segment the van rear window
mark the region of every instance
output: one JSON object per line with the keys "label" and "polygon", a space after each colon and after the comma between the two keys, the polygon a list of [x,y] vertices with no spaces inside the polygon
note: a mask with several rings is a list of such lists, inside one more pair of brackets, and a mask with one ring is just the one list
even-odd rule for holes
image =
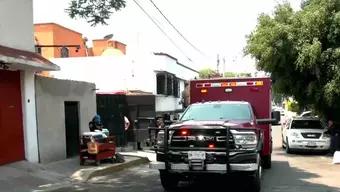
{"label": "van rear window", "polygon": [[291,129],[323,129],[323,128],[322,124],[320,120],[293,120],[292,122]]}

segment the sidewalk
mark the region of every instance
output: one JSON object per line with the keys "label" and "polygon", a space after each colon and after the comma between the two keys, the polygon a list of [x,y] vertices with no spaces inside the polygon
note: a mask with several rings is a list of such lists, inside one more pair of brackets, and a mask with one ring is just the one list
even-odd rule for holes
{"label": "sidewalk", "polygon": [[119,152],[124,156],[125,162],[123,163],[104,163],[99,166],[86,165],[81,167],[79,164],[79,157],[77,157],[47,164],[36,164],[25,161],[18,162],[6,165],[0,166],[0,192],[11,192],[46,191],[74,183],[86,182],[93,177],[110,174],[120,171],[127,168],[144,164],[155,158],[153,153],[150,151],[146,152],[142,151],[133,151],[131,152]]}

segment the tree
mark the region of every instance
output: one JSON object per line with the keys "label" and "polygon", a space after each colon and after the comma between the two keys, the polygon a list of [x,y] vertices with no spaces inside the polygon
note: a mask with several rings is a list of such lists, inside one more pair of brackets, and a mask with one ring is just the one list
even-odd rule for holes
{"label": "tree", "polygon": [[273,15],[269,15],[263,14],[259,16],[257,25],[255,29],[247,38],[247,45],[245,48],[245,54],[249,54],[256,60],[257,68],[270,73],[273,82],[273,86],[277,93],[281,93],[287,96],[291,96],[303,107],[310,105],[320,114],[334,113],[339,119],[340,111],[340,0],[307,0],[303,2],[301,10],[295,12],[288,3],[281,4],[276,7]]}
{"label": "tree", "polygon": [[212,69],[208,68],[206,68],[199,71],[199,78],[203,79],[207,79],[215,77],[221,77],[221,75],[217,73],[217,72]]}
{"label": "tree", "polygon": [[229,72],[225,72],[224,75],[224,77],[251,77],[251,73],[243,73]]}
{"label": "tree", "polygon": [[95,26],[98,24],[103,24],[107,25],[107,21],[113,13],[113,10],[117,12],[126,6],[126,1],[124,0],[71,0],[70,5],[69,3],[69,8],[65,10],[71,18],[82,18],[88,20],[86,21],[92,25],[90,26]]}

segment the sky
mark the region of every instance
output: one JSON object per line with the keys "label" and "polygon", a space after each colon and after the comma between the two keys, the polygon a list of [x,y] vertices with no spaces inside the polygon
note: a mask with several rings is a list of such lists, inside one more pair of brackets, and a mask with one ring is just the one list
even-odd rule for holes
{"label": "sky", "polygon": [[[54,22],[77,31],[81,33],[90,40],[95,39],[102,38],[106,35],[113,34],[113,39],[127,44],[127,54],[133,57],[137,60],[146,53],[157,52],[165,52],[175,57],[182,63],[198,70],[204,68],[208,68],[216,69],[218,55],[220,60],[219,71],[246,72],[253,72],[255,69],[255,63],[253,59],[248,56],[243,56],[243,50],[246,44],[246,37],[256,26],[258,16],[262,13],[271,14],[277,4],[284,2],[279,0],[169,0],[153,0],[162,12],[193,45],[201,51],[196,50],[181,37],[166,21],[149,0],[137,0],[140,4],[160,26],[166,34],[165,36],[156,26],[142,11],[133,0],[127,0],[127,7],[118,12],[114,13],[108,21],[108,25],[99,25],[93,27],[83,19],[70,19],[65,10],[71,0],[33,0],[34,23],[39,23]],[[299,9],[301,0],[287,0],[295,10]],[[170,37],[171,41],[167,38]]]}

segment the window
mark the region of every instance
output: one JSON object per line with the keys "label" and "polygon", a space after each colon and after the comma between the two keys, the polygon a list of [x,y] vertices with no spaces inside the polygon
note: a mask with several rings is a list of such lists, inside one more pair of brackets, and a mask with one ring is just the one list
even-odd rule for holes
{"label": "window", "polygon": [[228,104],[215,104],[211,103],[213,104],[198,104],[190,106],[180,119],[183,120],[251,120],[252,118],[252,114],[250,106],[247,104],[238,104],[234,103]]}
{"label": "window", "polygon": [[164,72],[162,73],[158,73],[156,77],[157,77],[157,94],[170,95],[174,96],[175,97],[179,97],[180,95],[179,79],[174,75],[169,73]]}
{"label": "window", "polygon": [[180,92],[179,81],[177,78],[174,78],[173,81],[173,95],[178,98],[180,96],[179,93]]}
{"label": "window", "polygon": [[173,95],[173,75],[167,74],[167,93],[165,94],[169,95]]}
{"label": "window", "polygon": [[61,51],[61,58],[65,58],[69,57],[69,49],[65,47],[62,47],[60,51]]}
{"label": "window", "polygon": [[323,129],[323,128],[322,124],[320,120],[293,120],[291,125],[291,129]]}
{"label": "window", "polygon": [[165,74],[161,73],[162,74],[157,74],[157,94],[165,94],[165,78],[166,80],[165,76],[166,78]]}

